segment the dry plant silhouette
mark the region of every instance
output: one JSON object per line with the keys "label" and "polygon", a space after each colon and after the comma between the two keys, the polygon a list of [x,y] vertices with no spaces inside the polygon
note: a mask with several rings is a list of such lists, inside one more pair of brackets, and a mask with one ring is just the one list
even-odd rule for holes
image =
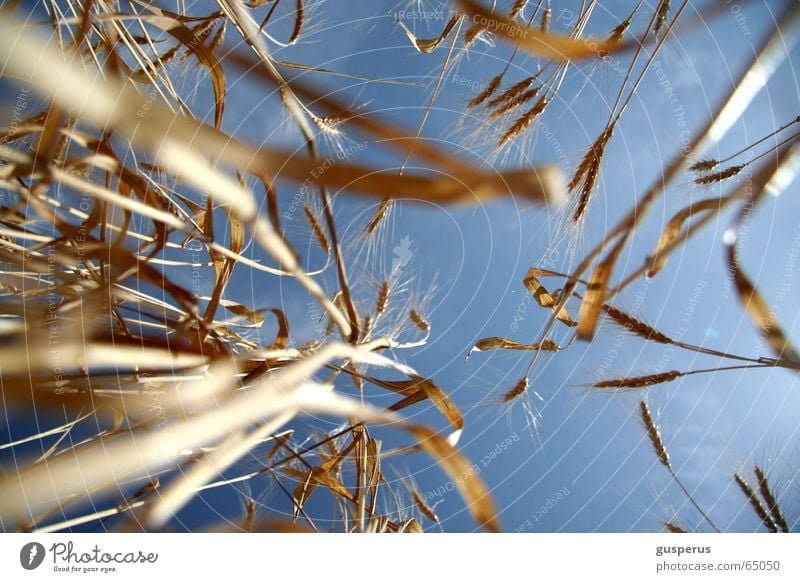
{"label": "dry plant silhouette", "polygon": [[[12,83],[27,105],[2,132],[0,147],[2,302],[0,368],[5,415],[36,431],[0,444],[6,452],[41,442],[40,455],[17,455],[0,476],[0,523],[5,531],[59,531],[88,526],[125,530],[170,530],[177,513],[202,491],[264,481],[291,505],[292,516],[263,514],[256,496],[244,494],[243,515],[205,524],[211,530],[417,532],[440,522],[435,507],[413,483],[388,477],[387,467],[419,452],[430,456],[457,488],[477,525],[493,532],[502,529],[490,489],[458,447],[465,419],[449,393],[400,355],[425,345],[437,323],[395,267],[363,268],[382,244],[397,201],[411,199],[442,205],[475,205],[513,196],[521,203],[561,208],[563,232],[575,240],[586,225],[619,123],[656,60],[673,39],[727,10],[724,2],[711,3],[690,17],[686,1],[633,2],[611,31],[591,33],[596,0],[584,0],[572,23],[555,22],[558,2],[452,0],[441,34],[425,38],[397,16],[411,47],[438,65],[420,126],[408,128],[371,111],[374,104],[347,102],[313,80],[342,74],[314,63],[279,60],[274,49],[303,42],[325,5],[297,0],[218,0],[203,14],[187,3],[89,0],[50,0],[31,13],[19,2],[5,3],[0,16],[0,58],[4,82]],[[718,359],[714,366],[596,380],[589,391],[641,391],[691,375],[747,369],[800,369],[800,355],[737,253],[737,233],[767,195],[778,195],[799,170],[798,119],[718,160],[706,157],[766,85],[800,35],[800,4],[787,2],[777,26],[692,142],[664,163],[664,169],[599,243],[585,250],[575,244],[567,273],[533,265],[519,285],[548,316],[536,337],[487,337],[472,345],[452,346],[453,354],[506,350],[531,353],[527,370],[514,386],[496,386],[503,407],[522,401],[534,421],[530,400],[539,361],[594,339],[599,325],[618,325],[634,338]],[[640,278],[654,278],[699,231],[732,208],[736,215],[724,238],[726,263],[742,308],[765,338],[767,352],[753,357],[677,340],[614,304],[614,298]],[[606,123],[569,177],[555,164],[508,166],[510,148],[530,146],[529,136],[563,90],[566,74],[577,67],[593,72],[611,59],[625,63]],[[515,52],[464,104],[462,120],[496,163],[473,164],[436,141],[423,138],[444,78],[479,42],[511,44]],[[682,208],[663,224],[658,244],[617,278],[618,262],[669,185],[689,175],[694,184],[724,186],[748,167],[753,179]],[[273,114],[293,125],[294,146],[281,134],[250,144],[223,125],[234,79],[245,78],[269,98]],[[789,532],[790,522],[766,468],[756,465],[752,475],[734,474],[734,482],[767,530]],[[225,298],[234,275],[244,272],[254,280],[291,282],[293,307],[266,293],[256,306]],[[720,531],[675,471],[656,420],[643,398],[639,415],[658,461],[711,529]],[[344,151],[352,134],[400,161],[381,167],[353,155],[327,156],[327,145]],[[339,195],[375,200],[374,213],[353,226],[335,208]],[[292,336],[307,297],[317,311],[317,338],[299,345]],[[425,401],[441,412],[445,431],[405,418]],[[196,70],[214,105],[210,120],[194,112]],[[330,517],[322,523],[306,510],[311,498],[325,497]],[[516,81],[510,73],[512,61],[524,61],[530,74]],[[686,531],[679,514],[663,519],[667,531]],[[311,251],[298,247],[298,228]],[[242,465],[245,457],[259,459],[257,467]],[[356,228],[355,243],[341,233]],[[393,433],[391,448],[380,435]]]}

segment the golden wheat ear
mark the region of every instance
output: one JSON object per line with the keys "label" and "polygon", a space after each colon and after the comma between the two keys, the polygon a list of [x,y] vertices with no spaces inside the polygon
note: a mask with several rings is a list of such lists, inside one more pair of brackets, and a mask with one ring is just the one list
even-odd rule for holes
{"label": "golden wheat ear", "polygon": [[772,518],[767,512],[760,500],[753,489],[744,479],[740,474],[735,473],[733,477],[736,484],[746,498],[750,506],[766,528],[773,533],[777,533],[777,528]]}
{"label": "golden wheat ear", "polygon": [[754,469],[760,492],[764,500],[774,522],[780,529],[784,533],[789,533],[789,527],[785,517],[771,487],[768,479],[762,468],[756,465]]}
{"label": "golden wheat ear", "polygon": [[[714,522],[701,507],[679,477],[672,466],[666,445],[662,438],[659,430],[651,413],[649,406],[645,400],[641,400],[639,407],[639,415],[646,430],[652,447],[660,463],[667,469],[673,480],[678,486],[687,499],[695,508],[716,533],[721,531]],[[674,531],[668,527],[672,524],[667,524],[668,529]]]}

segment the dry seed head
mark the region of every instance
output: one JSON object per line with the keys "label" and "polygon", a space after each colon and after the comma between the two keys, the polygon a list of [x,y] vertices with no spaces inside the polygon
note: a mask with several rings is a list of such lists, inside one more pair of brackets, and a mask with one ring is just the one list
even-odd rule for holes
{"label": "dry seed head", "polygon": [[648,340],[666,344],[672,344],[673,340],[657,330],[627,313],[612,306],[604,304],[602,307],[603,311],[616,323],[636,335]]}
{"label": "dry seed head", "polygon": [[754,491],[746,481],[736,472],[734,475],[734,480],[749,502],[752,508],[761,520],[765,527],[775,534],[777,532],[777,528],[771,517],[767,513]]}
{"label": "dry seed head", "polygon": [[385,311],[387,306],[390,290],[389,281],[384,281],[381,286],[377,299],[376,303],[375,318],[379,318]]}
{"label": "dry seed head", "polygon": [[434,511],[425,501],[417,490],[413,489],[411,493],[414,501],[421,514],[431,521],[435,523],[439,523],[439,519]]}
{"label": "dry seed head", "polygon": [[759,490],[767,505],[774,521],[785,534],[789,532],[788,524],[780,509],[780,507],[770,488],[766,475],[759,466],[755,466],[754,471],[759,484]]}
{"label": "dry seed head", "polygon": [[597,164],[604,151],[605,146],[609,140],[613,131],[613,125],[608,125],[603,131],[594,143],[586,153],[577,168],[573,177],[568,186],[570,191],[575,191],[582,182],[590,167]]}
{"label": "dry seed head", "polygon": [[430,327],[429,323],[423,319],[417,311],[412,309],[409,313],[409,317],[418,329],[425,332],[429,331]]}
{"label": "dry seed head", "polygon": [[585,215],[596,183],[605,148],[613,134],[614,124],[610,124],[605,128],[596,141],[586,153],[568,186],[570,191],[574,191],[581,187],[578,203],[573,216],[574,222],[580,222]]}
{"label": "dry seed head", "polygon": [[542,88],[542,86],[538,86],[532,88],[500,105],[488,118],[488,122],[492,122],[501,117],[508,112],[526,103],[538,95]]}
{"label": "dry seed head", "polygon": [[538,100],[536,104],[531,109],[521,116],[513,123],[500,140],[497,147],[498,150],[502,148],[524,131],[540,116],[549,103],[548,98],[545,96]]}
{"label": "dry seed head", "polygon": [[319,244],[326,254],[330,252],[330,246],[324,231],[318,219],[307,203],[303,205],[304,211],[308,220],[317,239]]}
{"label": "dry seed head", "polygon": [[372,330],[373,326],[373,322],[370,314],[368,312],[364,318],[362,330],[362,341],[365,341],[369,336]]}
{"label": "dry seed head", "polygon": [[528,378],[526,377],[522,377],[513,388],[504,394],[503,398],[503,402],[506,403],[510,402],[514,400],[526,392],[529,385]]}
{"label": "dry seed head", "polygon": [[352,118],[354,114],[348,111],[343,111],[330,115],[325,116],[320,118],[321,120],[327,127],[336,129],[338,132],[338,127],[343,123],[347,121]]}
{"label": "dry seed head", "polygon": [[467,104],[466,109],[468,111],[476,107],[481,104],[494,94],[502,81],[503,73],[501,73],[492,78],[491,80],[483,90]]}
{"label": "dry seed head", "polygon": [[668,382],[672,381],[684,375],[681,371],[671,371],[643,376],[631,377],[626,377],[597,382],[591,385],[595,388],[641,388]]}
{"label": "dry seed head", "polygon": [[220,27],[219,27],[209,43],[209,51],[213,53],[220,47],[224,39],[227,23],[227,19],[223,19]]}
{"label": "dry seed head", "polygon": [[478,24],[475,24],[466,31],[464,35],[464,50],[470,47],[482,32],[484,32],[484,27]]}
{"label": "dry seed head", "polygon": [[524,10],[527,5],[528,0],[515,0],[515,1],[510,10],[508,15],[509,19],[514,19],[521,14],[524,18]]}
{"label": "dry seed head", "polygon": [[378,208],[368,224],[365,232],[369,235],[373,234],[386,216],[393,205],[393,200],[387,197],[382,199]]}
{"label": "dry seed head", "polygon": [[684,528],[672,522],[668,522],[663,525],[669,533],[689,533]]}
{"label": "dry seed head", "polygon": [[302,32],[305,21],[305,12],[304,5],[302,0],[296,0],[295,20],[293,30],[289,40],[287,44],[291,45],[296,43]]}
{"label": "dry seed head", "polygon": [[535,78],[532,76],[516,83],[503,92],[498,96],[487,103],[487,108],[493,108],[498,106],[513,99],[529,87]]}
{"label": "dry seed head", "polygon": [[740,173],[745,166],[743,163],[742,165],[732,166],[723,170],[714,173],[699,177],[694,180],[694,183],[700,185],[715,183],[726,180]]}
{"label": "dry seed head", "polygon": [[[628,29],[635,13],[635,10],[630,16],[615,27],[609,34],[606,42],[607,46],[613,47],[620,43]],[[609,55],[609,51],[604,48],[598,51],[599,57],[604,59]]]}
{"label": "dry seed head", "polygon": [[255,521],[256,513],[256,502],[252,497],[247,500],[246,513],[243,528],[244,531],[251,532]]}
{"label": "dry seed head", "polygon": [[630,25],[631,20],[629,16],[629,18],[619,24],[613,29],[609,35],[607,40],[608,44],[612,45],[616,45],[621,41],[628,29]]}
{"label": "dry seed head", "polygon": [[548,1],[546,7],[542,15],[540,26],[540,30],[545,33],[549,31],[552,12],[549,0]]}
{"label": "dry seed head", "polygon": [[341,130],[335,125],[330,124],[327,120],[329,118],[322,118],[316,115],[310,114],[310,117],[312,121],[323,133],[327,135],[336,137],[341,135]]}
{"label": "dry seed head", "polygon": [[425,532],[417,520],[412,518],[400,524],[398,528],[398,533],[422,533]]}
{"label": "dry seed head", "polygon": [[690,172],[697,173],[707,172],[713,169],[718,166],[720,162],[712,159],[706,160],[701,160],[691,165],[688,169]]}
{"label": "dry seed head", "polygon": [[643,399],[640,403],[640,411],[641,417],[647,431],[649,438],[659,460],[666,468],[672,470],[668,452],[657,427],[653,419],[646,401]]}
{"label": "dry seed head", "polygon": [[654,28],[654,32],[657,36],[663,28],[666,23],[670,9],[671,4],[670,0],[661,0],[657,8],[655,24]]}

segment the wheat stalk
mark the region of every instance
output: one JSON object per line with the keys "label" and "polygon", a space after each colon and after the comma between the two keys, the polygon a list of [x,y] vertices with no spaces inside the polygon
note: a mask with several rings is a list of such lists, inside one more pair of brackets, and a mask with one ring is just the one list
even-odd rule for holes
{"label": "wheat stalk", "polygon": [[672,472],[672,468],[667,450],[659,431],[653,419],[646,401],[642,400],[640,403],[640,414],[645,427],[654,450],[661,464]]}
{"label": "wheat stalk", "polygon": [[766,504],[769,509],[774,522],[784,533],[788,533],[789,529],[788,524],[772,491],[765,473],[759,466],[755,466],[754,470],[759,486],[759,490]]}
{"label": "wheat stalk", "polygon": [[510,402],[516,399],[525,394],[529,386],[529,382],[527,377],[522,377],[515,385],[515,386],[508,391],[503,395],[503,402],[506,403]]}
{"label": "wheat stalk", "polygon": [[769,515],[754,491],[746,481],[738,473],[734,473],[734,481],[747,499],[751,507],[764,525],[768,530],[774,533],[778,532],[774,521]]}
{"label": "wheat stalk", "polygon": [[658,373],[641,376],[625,377],[596,382],[591,385],[595,388],[644,388],[663,383],[670,382],[684,375],[684,372],[674,370],[669,372]]}

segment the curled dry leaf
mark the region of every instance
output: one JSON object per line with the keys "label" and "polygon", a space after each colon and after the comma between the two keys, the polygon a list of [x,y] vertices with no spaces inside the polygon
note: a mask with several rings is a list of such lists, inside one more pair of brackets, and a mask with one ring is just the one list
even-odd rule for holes
{"label": "curled dry leaf", "polygon": [[539,280],[539,277],[548,273],[535,267],[528,270],[523,282],[525,286],[539,306],[553,309],[557,320],[570,327],[577,325],[572,319],[565,307],[560,308],[556,312],[557,303],[556,299],[544,286]]}
{"label": "curled dry leaf", "polygon": [[416,425],[409,425],[405,428],[417,439],[422,448],[438,461],[466,502],[468,510],[475,520],[489,531],[500,532],[500,525],[495,507],[490,492],[475,470],[470,462],[447,441],[444,437],[427,427]]}
{"label": "curled dry leaf", "polygon": [[781,328],[777,316],[756,287],[744,273],[738,264],[735,245],[731,244],[728,248],[727,258],[738,296],[746,312],[765,338],[778,358],[783,358],[800,364],[800,355],[788,337]]}
{"label": "curled dry leaf", "polygon": [[431,53],[436,50],[445,39],[449,36],[453,29],[463,18],[459,15],[453,15],[450,19],[442,32],[438,37],[427,39],[418,38],[398,17],[398,22],[406,34],[409,39],[417,50],[423,53]]}
{"label": "curled dry leaf", "polygon": [[721,209],[721,199],[707,199],[694,203],[675,214],[669,221],[665,227],[653,252],[649,258],[650,265],[647,271],[647,277],[653,277],[665,266],[668,256],[664,251],[673,245],[681,236],[684,223],[693,216],[699,213]]}
{"label": "curled dry leaf", "polygon": [[550,33],[521,25],[517,21],[492,11],[473,0],[456,0],[456,3],[469,18],[484,29],[503,38],[507,41],[537,56],[564,61],[599,57],[601,51],[608,53],[620,47],[603,40],[596,39],[586,40]]}

